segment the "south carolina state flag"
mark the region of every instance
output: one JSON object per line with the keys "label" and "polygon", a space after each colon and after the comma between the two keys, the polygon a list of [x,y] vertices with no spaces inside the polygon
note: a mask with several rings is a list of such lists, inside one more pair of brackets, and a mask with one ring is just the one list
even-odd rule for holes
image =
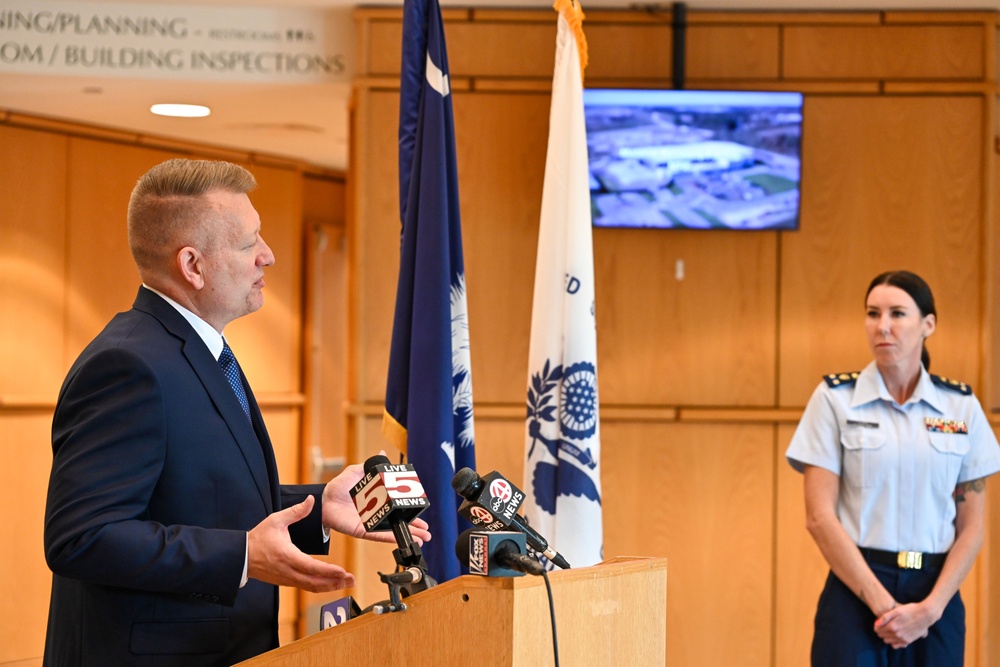
{"label": "south carolina state flag", "polygon": [[526,501],[523,508],[531,525],[575,567],[592,565],[602,560],[603,546],[594,279],[588,161],[582,93],[582,71],[587,48],[582,29],[583,12],[572,0],[557,0],[555,7],[559,13],[548,143],[534,289],[527,398],[527,431],[525,466]]}
{"label": "south carolina state flag", "polygon": [[457,467],[475,467],[471,369],[453,123],[447,59],[440,8],[436,0],[404,0],[399,138],[400,197],[402,228],[400,267],[387,383],[383,432],[406,456],[415,469],[432,504],[421,516],[429,522],[434,538],[422,548],[430,576],[441,582],[461,574],[454,548],[459,532],[459,497],[450,484]]}

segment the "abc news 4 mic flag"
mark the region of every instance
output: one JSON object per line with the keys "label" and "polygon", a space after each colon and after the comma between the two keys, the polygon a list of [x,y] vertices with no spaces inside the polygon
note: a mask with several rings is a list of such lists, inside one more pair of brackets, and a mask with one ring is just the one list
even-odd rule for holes
{"label": "abc news 4 mic flag", "polygon": [[525,494],[495,470],[482,477],[482,485],[476,497],[464,500],[457,511],[475,527],[490,531],[502,531],[512,523],[525,499]]}
{"label": "abc news 4 mic flag", "polygon": [[398,284],[387,381],[383,432],[418,470],[431,506],[424,515],[435,537],[422,548],[430,576],[440,583],[462,574],[452,547],[464,526],[457,514],[459,501],[449,483],[458,468],[475,466],[471,364],[452,106],[444,31],[438,0],[404,0],[403,15],[399,134],[400,207],[402,230]]}
{"label": "abc news 4 mic flag", "polygon": [[582,96],[582,73],[586,56],[586,43],[582,29],[583,12],[572,0],[557,0],[558,24],[548,143],[534,288],[527,396],[527,432],[525,450],[525,484],[527,495],[523,512],[534,528],[560,547],[561,553],[577,567],[596,564],[602,560],[603,546],[595,302],[588,158]]}

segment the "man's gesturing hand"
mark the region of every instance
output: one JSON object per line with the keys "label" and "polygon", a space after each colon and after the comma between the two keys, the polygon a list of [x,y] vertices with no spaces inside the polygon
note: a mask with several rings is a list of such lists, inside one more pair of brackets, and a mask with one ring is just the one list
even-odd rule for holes
{"label": "man's gesturing hand", "polygon": [[348,588],[355,585],[354,576],[339,566],[316,559],[303,553],[292,543],[287,526],[309,516],[315,499],[309,495],[304,501],[296,505],[272,514],[250,531],[248,535],[248,577],[276,585],[292,586],[313,592],[323,592]]}

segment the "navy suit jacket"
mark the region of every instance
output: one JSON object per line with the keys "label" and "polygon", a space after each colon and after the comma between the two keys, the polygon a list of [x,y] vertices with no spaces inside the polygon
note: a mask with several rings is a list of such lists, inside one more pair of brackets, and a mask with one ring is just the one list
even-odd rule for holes
{"label": "navy suit jacket", "polygon": [[53,461],[46,507],[44,535],[46,559],[54,574],[43,664],[48,666],[129,665],[194,667],[228,665],[277,647],[277,587],[252,579],[240,589],[248,531],[272,512],[301,501],[308,494],[317,495],[312,516],[292,526],[292,539],[306,553],[325,553],[320,517],[322,485],[279,486],[272,447],[257,404],[244,377],[252,418],[251,425],[219,366],[202,339],[169,303],[142,287],[131,310],[117,315],[83,352],[71,368],[61,390],[53,420]]}

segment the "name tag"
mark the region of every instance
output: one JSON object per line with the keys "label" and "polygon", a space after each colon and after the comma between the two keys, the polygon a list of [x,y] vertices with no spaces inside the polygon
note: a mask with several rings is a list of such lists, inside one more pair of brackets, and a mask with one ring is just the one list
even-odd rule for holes
{"label": "name tag", "polygon": [[931,432],[936,432],[958,434],[968,434],[967,424],[963,421],[927,417],[925,420],[927,430]]}
{"label": "name tag", "polygon": [[847,420],[846,424],[850,427],[873,429],[877,429],[880,428],[880,424],[876,422],[871,422],[852,420]]}

